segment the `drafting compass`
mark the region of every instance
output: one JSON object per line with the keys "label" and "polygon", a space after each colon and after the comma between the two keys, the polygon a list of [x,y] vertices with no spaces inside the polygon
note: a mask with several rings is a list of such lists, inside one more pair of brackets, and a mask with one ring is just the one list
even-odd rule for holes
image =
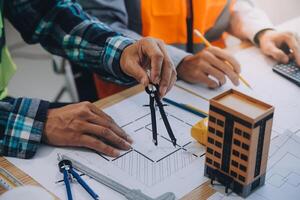
{"label": "drafting compass", "polygon": [[87,176],[92,178],[98,182],[104,185],[122,195],[127,199],[130,200],[175,200],[176,198],[175,194],[171,192],[167,192],[156,198],[153,198],[144,194],[141,190],[128,188],[127,186],[121,184],[97,171],[95,171],[89,167],[81,163],[80,162],[69,157],[68,156],[59,154],[58,156],[58,160],[60,161],[67,160],[72,163],[73,168],[83,173]]}
{"label": "drafting compass", "polygon": [[169,136],[173,145],[176,146],[176,139],[174,135],[171,127],[168,120],[167,116],[163,107],[164,107],[159,96],[159,85],[155,84],[150,84],[149,86],[145,88],[145,91],[149,94],[149,98],[150,100],[149,105],[151,113],[152,128],[153,138],[153,142],[157,147],[158,142],[157,137],[157,129],[156,118],[155,107],[157,106],[159,110],[163,121]]}
{"label": "drafting compass", "polygon": [[60,161],[58,164],[60,172],[64,175],[64,182],[66,187],[68,200],[73,200],[70,184],[70,179],[72,180],[74,177],[80,185],[91,195],[94,200],[98,200],[99,198],[99,197],[87,184],[80,176],[77,172],[73,170],[72,162],[70,160],[64,159],[60,159]]}

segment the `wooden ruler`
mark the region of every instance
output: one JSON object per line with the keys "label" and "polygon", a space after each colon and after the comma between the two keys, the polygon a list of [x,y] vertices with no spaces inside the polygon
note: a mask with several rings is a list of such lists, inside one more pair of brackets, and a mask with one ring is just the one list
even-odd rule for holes
{"label": "wooden ruler", "polygon": [[[11,174],[21,182],[25,185],[33,185],[37,186],[42,187],[40,184],[27,174],[8,161],[8,160],[3,157],[0,156],[0,167],[4,168],[7,171]],[[0,195],[6,191],[4,188],[0,187]],[[56,196],[48,191],[56,200],[60,200]],[[44,188],[45,189],[47,190],[48,189]]]}

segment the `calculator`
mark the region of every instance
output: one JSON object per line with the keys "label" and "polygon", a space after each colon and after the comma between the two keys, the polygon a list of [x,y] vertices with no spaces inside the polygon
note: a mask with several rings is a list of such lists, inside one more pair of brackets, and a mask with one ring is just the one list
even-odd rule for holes
{"label": "calculator", "polygon": [[287,64],[278,64],[273,67],[273,71],[288,79],[296,84],[300,87],[300,66],[299,68],[295,62],[296,61],[291,61]]}

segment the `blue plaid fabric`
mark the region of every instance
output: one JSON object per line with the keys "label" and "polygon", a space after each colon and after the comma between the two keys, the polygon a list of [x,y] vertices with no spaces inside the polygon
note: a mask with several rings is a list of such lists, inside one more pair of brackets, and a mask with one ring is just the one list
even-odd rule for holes
{"label": "blue plaid fabric", "polygon": [[54,54],[62,56],[75,63],[95,71],[104,78],[120,84],[133,84],[134,80],[123,73],[121,73],[119,61],[123,49],[134,42],[132,39],[126,38],[115,32],[97,19],[90,16],[82,10],[81,6],[73,0],[0,0],[4,2],[4,12],[5,16],[21,34],[23,38],[26,42],[31,44],[36,43],[40,43],[45,49]]}
{"label": "blue plaid fabric", "polygon": [[[133,79],[122,72],[120,66],[120,58],[123,50],[135,41],[124,37],[113,31],[108,27],[96,19],[83,12],[79,4],[72,0],[0,0],[1,5],[3,2],[3,11],[4,15],[20,33],[25,41],[30,44],[39,43],[47,50],[54,54],[62,56],[73,62],[78,64],[85,68],[93,70],[108,80],[123,84],[130,84],[135,83]],[[25,98],[12,99],[11,97],[0,101],[0,154],[6,156],[11,156],[23,158],[31,158],[35,153],[41,140],[49,103],[41,100]]]}
{"label": "blue plaid fabric", "polygon": [[48,105],[50,103],[36,99],[21,98],[17,99],[10,98],[6,98],[0,102],[0,153],[1,155],[17,157],[22,158],[31,158],[35,153],[37,149],[40,142],[43,130],[45,120],[46,120]]}

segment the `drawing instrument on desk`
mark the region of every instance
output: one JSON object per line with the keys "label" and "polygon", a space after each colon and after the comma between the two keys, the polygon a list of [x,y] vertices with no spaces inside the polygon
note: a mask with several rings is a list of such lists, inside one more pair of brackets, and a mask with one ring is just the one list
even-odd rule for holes
{"label": "drawing instrument on desk", "polygon": [[72,164],[75,169],[79,171],[92,178],[98,182],[121,194],[129,200],[175,200],[176,197],[174,193],[168,192],[156,198],[152,198],[144,194],[141,190],[131,189],[105,176],[98,172],[93,170],[81,163],[65,155],[60,155],[59,153],[58,158],[59,161],[65,160],[69,160]]}
{"label": "drawing instrument on desk", "polygon": [[18,179],[10,173],[5,169],[1,167],[0,168],[0,186],[1,186],[6,190],[10,190],[16,187],[21,186],[24,184]]}
{"label": "drawing instrument on desk", "polygon": [[89,193],[94,200],[98,200],[99,198],[99,197],[87,184],[80,176],[77,172],[73,170],[73,162],[67,159],[60,159],[58,164],[60,172],[63,173],[64,178],[63,179],[66,187],[68,200],[73,200],[72,193],[70,185],[70,179],[75,178],[80,185]]}
{"label": "drawing instrument on desk", "polygon": [[203,118],[207,117],[208,114],[207,113],[196,108],[190,105],[185,104],[176,102],[173,100],[167,98],[163,98],[162,100],[174,106],[182,109],[186,111],[194,114]]}
{"label": "drawing instrument on desk", "polygon": [[149,97],[149,105],[151,113],[152,130],[153,138],[153,142],[156,146],[158,145],[157,134],[156,114],[155,107],[157,106],[159,110],[163,121],[169,136],[174,147],[176,147],[176,139],[173,133],[172,129],[170,125],[166,114],[163,107],[164,107],[159,96],[159,86],[155,84],[151,84],[145,88],[146,93],[148,93]]}
{"label": "drawing instrument on desk", "polygon": [[[212,47],[212,45],[201,33],[201,32],[196,29],[194,29],[194,31],[195,35],[199,37],[204,43],[207,47]],[[239,78],[248,88],[252,89],[252,88],[248,82],[240,75],[239,74]],[[232,68],[234,67],[227,61],[225,61],[226,64]]]}
{"label": "drawing instrument on desk", "polygon": [[176,86],[177,87],[191,94],[204,100],[208,102],[209,100],[209,99],[204,97],[189,89],[181,86],[177,84],[175,84]]}

